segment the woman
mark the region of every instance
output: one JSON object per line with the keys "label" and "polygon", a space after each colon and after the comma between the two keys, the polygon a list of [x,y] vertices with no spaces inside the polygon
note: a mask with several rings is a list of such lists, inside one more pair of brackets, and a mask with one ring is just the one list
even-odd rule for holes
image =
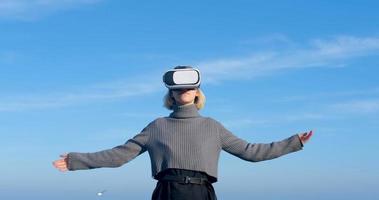
{"label": "woman", "polygon": [[212,183],[217,182],[217,168],[220,151],[223,150],[247,161],[255,162],[272,159],[293,152],[300,150],[312,135],[312,130],[308,133],[296,134],[284,140],[267,144],[257,144],[249,143],[237,137],[212,118],[202,116],[197,112],[205,105],[205,97],[199,87],[201,82],[199,70],[186,66],[178,66],[164,74],[164,83],[169,90],[165,97],[165,107],[174,111],[167,117],[159,118],[151,122],[138,134],[124,144],[110,149],[92,153],[78,153],[72,152],[61,156],[62,158],[53,162],[53,165],[61,171],[89,169],[104,167],[119,167],[148,150],[151,161],[152,175],[158,181],[152,196],[152,200],[213,200],[217,199]]}

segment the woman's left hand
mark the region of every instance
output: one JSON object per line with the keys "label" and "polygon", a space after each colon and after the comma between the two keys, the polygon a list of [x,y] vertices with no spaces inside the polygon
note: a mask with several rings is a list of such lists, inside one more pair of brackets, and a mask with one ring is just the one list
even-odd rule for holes
{"label": "woman's left hand", "polygon": [[312,129],[309,133],[305,132],[306,133],[298,134],[298,135],[302,143],[303,144],[304,144],[309,141],[309,140],[313,134]]}

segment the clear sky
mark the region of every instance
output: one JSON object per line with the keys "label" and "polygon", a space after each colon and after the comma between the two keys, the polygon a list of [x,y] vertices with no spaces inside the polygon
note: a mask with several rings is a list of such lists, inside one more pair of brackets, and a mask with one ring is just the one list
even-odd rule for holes
{"label": "clear sky", "polygon": [[[249,163],[222,151],[219,163],[218,182],[213,185],[220,200],[251,199],[273,199],[331,200],[374,199],[378,197],[379,163],[377,157],[379,118],[379,17],[377,1],[185,1],[156,1],[152,2],[113,0],[0,0],[0,199],[24,200],[65,199],[79,200],[106,199],[110,200],[133,199],[149,199],[156,183],[151,177],[150,161],[147,152],[119,168],[108,168],[62,173],[53,168],[52,162],[65,152],[93,152],[114,147],[127,141],[157,117],[167,116],[170,112],[161,105],[166,89],[161,81],[162,73],[177,65],[192,65],[200,69],[203,76],[202,88],[207,98],[206,106],[199,114],[216,119],[236,135],[252,143],[267,143],[284,139],[297,133],[313,130],[314,136],[301,151],[268,161]],[[107,190],[102,197],[97,197],[96,192]]]}

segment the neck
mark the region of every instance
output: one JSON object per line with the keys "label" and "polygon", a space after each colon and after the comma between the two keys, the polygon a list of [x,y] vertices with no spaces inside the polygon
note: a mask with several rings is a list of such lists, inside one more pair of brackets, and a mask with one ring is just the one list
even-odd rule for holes
{"label": "neck", "polygon": [[180,105],[174,105],[173,110],[173,111],[170,115],[171,118],[189,118],[198,117],[200,116],[198,112],[198,110],[195,104],[191,103],[190,104]]}
{"label": "neck", "polygon": [[176,106],[187,106],[195,103],[193,102],[188,102],[190,103],[183,104],[179,104]]}

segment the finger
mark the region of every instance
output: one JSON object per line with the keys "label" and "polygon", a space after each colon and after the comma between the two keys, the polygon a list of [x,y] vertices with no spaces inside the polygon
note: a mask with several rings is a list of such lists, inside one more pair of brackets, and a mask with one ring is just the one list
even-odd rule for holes
{"label": "finger", "polygon": [[65,167],[60,167],[56,166],[58,167],[54,167],[60,171],[66,169]]}
{"label": "finger", "polygon": [[312,129],[310,132],[306,132],[305,135],[308,136],[313,134],[313,133]]}
{"label": "finger", "polygon": [[54,166],[58,166],[60,162],[59,161],[59,160],[55,161],[53,163]]}
{"label": "finger", "polygon": [[62,159],[56,161],[53,163],[59,164],[66,163],[66,161]]}
{"label": "finger", "polygon": [[55,165],[54,167],[60,170],[62,169],[66,169],[68,167],[64,165]]}
{"label": "finger", "polygon": [[64,167],[68,165],[65,163],[59,163],[54,166],[60,167]]}
{"label": "finger", "polygon": [[67,163],[65,162],[55,162],[52,164],[56,167],[65,166],[67,166]]}
{"label": "finger", "polygon": [[68,170],[68,167],[64,165],[60,165],[56,166],[57,169],[61,171],[62,170]]}
{"label": "finger", "polygon": [[313,134],[313,132],[311,130],[308,135],[307,133],[306,139],[308,140]]}

